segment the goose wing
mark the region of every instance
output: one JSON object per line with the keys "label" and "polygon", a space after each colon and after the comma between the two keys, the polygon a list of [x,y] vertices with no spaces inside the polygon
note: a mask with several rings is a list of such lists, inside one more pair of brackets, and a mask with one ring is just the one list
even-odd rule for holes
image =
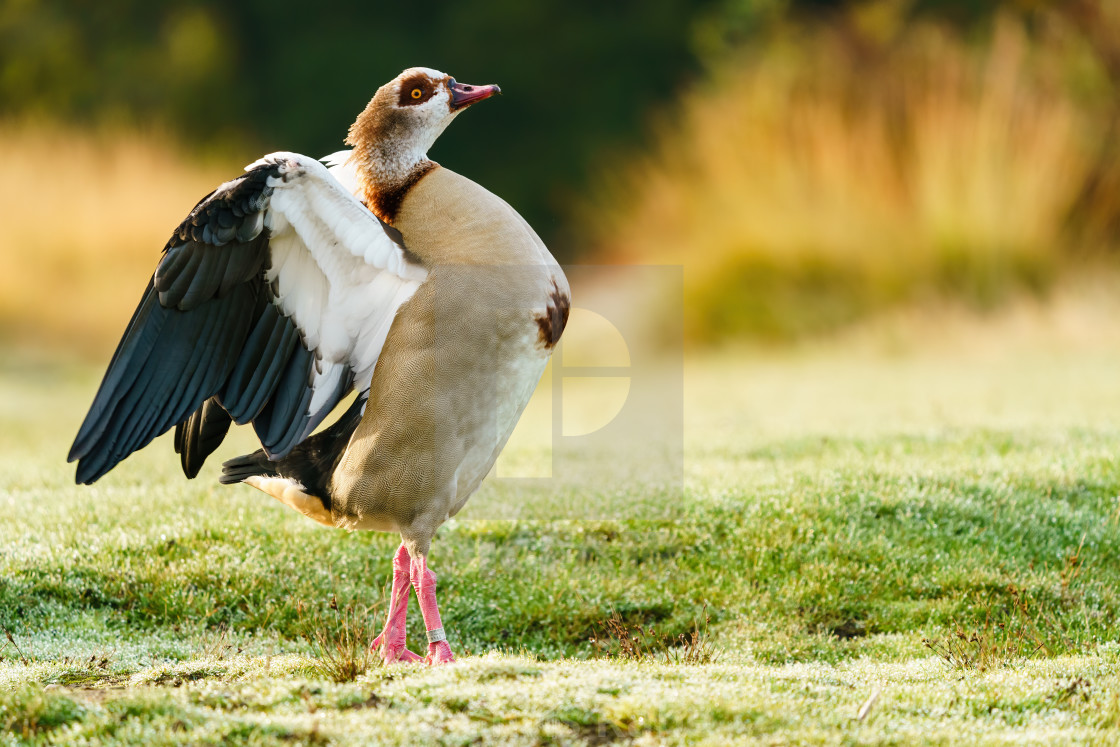
{"label": "goose wing", "polygon": [[333,155],[333,170],[313,158],[291,153],[274,153],[248,166],[244,174],[222,185],[200,201],[174,232],[115,353],[67,459],[78,462],[76,482],[90,484],[159,435],[176,426],[175,445],[188,478],[196,475],[206,457],[222,442],[231,422],[252,424],[269,458],[281,458],[306,437],[351,389],[368,390],[372,372],[397,310],[426,278],[427,270],[389,235],[393,233],[344,186],[353,176],[341,153]]}

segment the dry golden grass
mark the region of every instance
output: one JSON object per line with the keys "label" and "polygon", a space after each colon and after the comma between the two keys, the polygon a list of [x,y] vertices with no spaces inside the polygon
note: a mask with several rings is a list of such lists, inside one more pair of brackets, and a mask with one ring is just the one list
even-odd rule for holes
{"label": "dry golden grass", "polygon": [[[1045,289],[1068,255],[1068,222],[1103,150],[1107,113],[1086,105],[1084,91],[1107,85],[1103,70],[1060,33],[1030,40],[1019,26],[1003,21],[985,44],[973,48],[935,28],[919,27],[869,61],[843,36],[822,30],[785,47],[780,43],[726,62],[706,85],[684,97],[678,119],[662,129],[659,149],[605,187],[588,218],[597,224],[603,246],[624,259],[685,265],[690,334],[709,338],[745,331],[780,337],[835,327],[874,309],[917,299],[947,295],[990,306],[1018,288]],[[1096,199],[1120,200],[1119,194],[1097,193]]]}
{"label": "dry golden grass", "polygon": [[127,322],[171,232],[199,198],[238,171],[237,166],[189,157],[164,136],[127,132],[97,133],[49,124],[0,122],[0,160],[6,168],[0,191],[0,334],[29,345],[66,345],[81,352],[103,353],[112,349]]}

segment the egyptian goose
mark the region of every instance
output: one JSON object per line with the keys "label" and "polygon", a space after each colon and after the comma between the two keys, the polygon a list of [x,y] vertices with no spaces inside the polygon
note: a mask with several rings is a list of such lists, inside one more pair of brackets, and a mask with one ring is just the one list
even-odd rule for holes
{"label": "egyptian goose", "polygon": [[[415,588],[428,635],[427,663],[453,661],[435,600],[436,579],[426,562],[436,528],[459,511],[492,467],[537,383],[568,319],[569,289],[563,272],[534,231],[509,205],[477,184],[429,160],[426,153],[449,122],[466,107],[500,92],[497,86],[469,86],[430,68],[410,68],[379,89],[348,132],[352,149],[318,160],[285,151],[266,156],[201,200],[174,232],[112,360],[69,454],[79,483],[92,483],[157,436],[175,426],[174,446],[190,479],[225,437],[231,423],[252,423],[263,449],[224,463],[220,482],[251,485],[320,523],[334,527],[399,532],[402,542],[395,554],[389,618],[372,644],[387,661],[420,659],[405,646],[405,622],[410,586]],[[313,435],[313,431],[353,388],[359,395],[335,423]]]}

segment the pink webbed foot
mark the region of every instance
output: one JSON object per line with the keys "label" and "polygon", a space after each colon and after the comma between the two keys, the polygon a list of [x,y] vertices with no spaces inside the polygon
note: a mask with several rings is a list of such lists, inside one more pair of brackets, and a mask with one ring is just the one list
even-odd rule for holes
{"label": "pink webbed foot", "polygon": [[398,549],[393,561],[393,579],[389,613],[384,630],[370,643],[370,650],[375,652],[379,650],[383,661],[387,663],[402,661],[407,662],[420,661],[421,657],[406,648],[406,623],[408,600],[410,592],[410,557],[403,543]]}
{"label": "pink webbed foot", "polygon": [[381,658],[385,663],[421,661],[421,657],[407,648],[403,641],[403,633],[399,636],[402,640],[399,642],[395,640],[398,636],[393,634],[397,631],[388,634],[384,631],[370,643],[370,650],[375,653],[380,649]]}
{"label": "pink webbed foot", "polygon": [[429,651],[427,655],[424,659],[425,664],[430,665],[439,665],[455,662],[454,656],[446,640],[438,642],[429,644]]}

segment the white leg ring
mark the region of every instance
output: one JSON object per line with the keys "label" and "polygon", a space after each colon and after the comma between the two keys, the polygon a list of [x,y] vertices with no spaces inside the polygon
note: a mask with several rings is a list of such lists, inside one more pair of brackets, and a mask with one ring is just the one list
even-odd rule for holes
{"label": "white leg ring", "polygon": [[427,638],[429,643],[435,643],[448,640],[447,639],[444,629],[441,627],[427,631]]}

